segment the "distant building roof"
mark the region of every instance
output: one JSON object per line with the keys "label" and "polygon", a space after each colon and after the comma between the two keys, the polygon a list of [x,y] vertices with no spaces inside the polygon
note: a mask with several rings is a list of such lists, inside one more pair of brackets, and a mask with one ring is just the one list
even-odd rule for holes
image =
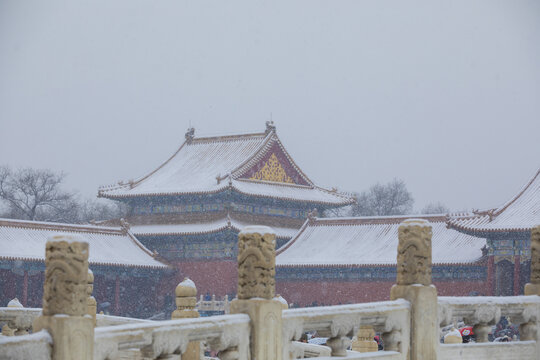
{"label": "distant building roof", "polygon": [[98,192],[98,196],[114,199],[133,197],[196,194],[210,194],[230,190],[246,195],[294,201],[310,202],[323,205],[340,206],[352,203],[354,199],[333,189],[329,190],[317,186],[305,175],[288,154],[278,137],[272,124],[267,124],[267,131],[263,133],[195,138],[192,128],[186,135],[186,140],[173,156],[151,173],[134,181],[100,188]]}
{"label": "distant building roof", "polygon": [[104,227],[89,225],[77,225],[6,219],[0,219],[0,260],[45,261],[45,246],[48,239],[54,235],[61,234],[77,235],[89,244],[89,263],[95,265],[103,265],[150,268],[167,268],[168,266],[155,259],[153,253],[142,245],[128,229]]}
{"label": "distant building roof", "polygon": [[479,261],[482,256],[482,249],[487,241],[446,228],[446,217],[442,215],[416,215],[412,216],[338,218],[309,218],[294,238],[277,251],[276,266],[335,266],[392,265],[396,264],[398,241],[398,228],[400,223],[409,218],[420,218],[428,220],[432,228],[432,264],[456,264],[473,263]]}
{"label": "distant building roof", "polygon": [[495,209],[491,209],[486,211],[476,211],[471,214],[448,219],[448,226],[457,230],[472,234],[476,234],[500,232],[520,232],[529,231],[534,227],[540,225],[540,168],[529,182],[525,185],[519,193],[503,205]]}
{"label": "distant building roof", "polygon": [[[214,233],[229,229],[240,232],[243,227],[253,224],[248,222],[229,217],[224,217],[220,219],[216,219],[206,222],[189,223],[179,224],[160,224],[138,225],[131,225],[131,231],[137,236],[165,236],[188,235],[198,235]],[[278,238],[290,239],[292,237],[298,232],[298,228],[294,228],[278,227],[272,226],[272,229],[275,231]]]}

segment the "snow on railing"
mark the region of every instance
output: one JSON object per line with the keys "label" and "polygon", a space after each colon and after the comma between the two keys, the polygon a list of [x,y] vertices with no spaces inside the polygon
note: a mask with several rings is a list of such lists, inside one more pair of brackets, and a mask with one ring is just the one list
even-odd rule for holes
{"label": "snow on railing", "polygon": [[[33,322],[41,313],[41,309],[39,308],[6,307],[0,307],[0,323],[6,323],[8,327],[3,329],[3,336],[4,335],[21,335],[28,334],[31,330]],[[5,332],[12,332],[12,334],[8,334],[4,333]]]}
{"label": "snow on railing", "polygon": [[[7,324],[9,329],[5,330],[12,332],[12,335],[24,335],[32,332],[32,325],[35,319],[39,317],[42,311],[42,308],[24,308],[0,307],[0,324]],[[141,319],[108,315],[97,314],[97,325],[98,327],[138,323],[145,323],[152,322],[154,321]],[[10,335],[8,334],[3,334],[4,335]]]}
{"label": "snow on railing", "polygon": [[118,325],[122,325],[136,323],[152,323],[152,320],[148,320],[135,318],[115,316],[111,315],[97,314],[96,317],[97,327],[113,326]]}
{"label": "snow on railing", "polygon": [[50,335],[45,329],[34,334],[17,336],[0,336],[0,359],[21,360],[31,359],[36,360],[47,360],[51,359],[52,347],[52,339]]}
{"label": "snow on railing", "polygon": [[[292,309],[283,311],[283,342],[284,346],[283,355],[284,359],[303,357],[304,354],[294,353],[302,349],[290,342],[294,340],[299,340],[303,333],[315,330],[320,337],[328,337],[327,344],[332,350],[332,356],[347,356],[347,349],[350,344],[349,337],[355,336],[360,326],[365,325],[371,326],[378,332],[382,333],[385,345],[385,354],[378,352],[377,357],[385,355],[390,359],[407,359],[410,324],[410,305],[407,300],[401,300],[348,305]],[[363,358],[370,358],[363,354]]]}
{"label": "snow on railing", "polygon": [[169,355],[185,353],[189,342],[195,341],[206,342],[212,350],[221,352],[223,359],[232,359],[245,360],[249,359],[249,349],[250,321],[249,316],[242,314],[202,318],[161,321],[95,328],[94,360],[103,360],[115,358],[120,353],[125,350],[138,349],[144,358],[154,359],[163,358]]}
{"label": "snow on railing", "polygon": [[[472,326],[477,343],[469,344],[455,344],[449,345],[441,344],[439,351],[440,359],[468,358],[473,359],[490,359],[494,358],[509,359],[540,359],[540,349],[537,339],[538,322],[540,321],[540,296],[482,297],[438,297],[439,326],[447,326],[457,320],[463,320],[468,326]],[[491,328],[499,322],[502,315],[510,318],[513,324],[520,324],[520,342],[514,342],[488,343],[488,335]],[[462,357],[464,353],[468,357]]]}

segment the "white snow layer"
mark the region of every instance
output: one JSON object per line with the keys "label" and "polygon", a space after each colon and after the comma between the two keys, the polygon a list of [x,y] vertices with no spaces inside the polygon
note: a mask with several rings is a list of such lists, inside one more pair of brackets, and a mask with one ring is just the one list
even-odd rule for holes
{"label": "white snow layer", "polygon": [[491,216],[487,214],[458,218],[450,221],[450,225],[461,228],[479,231],[527,230],[540,225],[540,168],[535,176],[530,180],[520,192],[509,201],[502,206],[494,210]]}
{"label": "white snow layer", "polygon": [[[328,218],[309,221],[304,225],[298,234],[279,250],[276,260],[276,265],[280,266],[307,265],[345,265],[396,264],[398,241],[398,228],[404,219],[400,217],[394,219],[387,217],[379,219],[370,216],[369,218]],[[429,224],[432,228],[432,263],[436,264],[451,263],[469,263],[479,260],[482,255],[481,249],[486,243],[485,239],[470,236],[447,228],[443,216],[431,216],[424,219],[431,219]]]}
{"label": "white snow layer", "polygon": [[23,306],[17,298],[15,298],[11,300],[8,302],[7,308],[8,307],[23,308]]}
{"label": "white snow layer", "polygon": [[[186,143],[166,162],[154,172],[139,180],[133,188],[129,184],[100,189],[104,196],[131,196],[157,194],[201,193],[215,193],[232,187],[236,191],[250,195],[275,197],[284,199],[310,201],[319,203],[344,204],[350,203],[350,198],[338,193],[323,189],[316,186],[302,186],[279,183],[260,182],[244,180],[237,180],[227,176],[250,161],[259,157],[273,144],[279,141],[276,134],[267,135],[263,134],[243,135],[231,137],[202,139],[195,139],[190,143]],[[225,179],[218,181],[217,177]]]}
{"label": "white snow layer", "polygon": [[166,266],[153,258],[145,251],[127,234],[122,234],[119,229],[101,228],[93,226],[83,226],[48,223],[23,222],[4,219],[0,219],[0,259],[44,260],[46,242],[53,236],[59,233],[75,236],[89,244],[89,264],[107,264],[133,266],[166,268]]}
{"label": "white snow layer", "polygon": [[180,282],[178,286],[188,287],[190,288],[194,288],[196,289],[195,283],[190,279],[189,278],[185,278],[182,282]]}
{"label": "white snow layer", "polygon": [[267,226],[249,225],[250,226],[245,226],[240,232],[240,234],[258,233],[259,235],[270,234],[275,235],[276,234],[273,229]]}

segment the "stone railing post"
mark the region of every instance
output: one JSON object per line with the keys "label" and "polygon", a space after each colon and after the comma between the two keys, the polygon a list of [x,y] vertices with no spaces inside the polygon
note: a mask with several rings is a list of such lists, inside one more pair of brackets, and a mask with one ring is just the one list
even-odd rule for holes
{"label": "stone railing post", "polygon": [[275,248],[276,244],[275,233],[267,226],[249,226],[240,231],[238,245],[238,299],[231,302],[230,309],[232,314],[241,313],[249,315],[251,320],[250,343],[251,359],[264,360],[282,360],[282,305],[280,301],[274,299],[275,295]]}
{"label": "stone railing post", "polygon": [[94,276],[92,271],[88,268],[87,287],[87,314],[91,316],[93,320],[93,324],[95,328],[96,325],[97,302],[95,299],[92,295],[93,291]]}
{"label": "stone railing post", "polygon": [[35,332],[46,329],[52,337],[53,341],[52,360],[93,360],[94,329],[92,317],[87,315],[88,258],[88,244],[72,236],[60,235],[51,237],[46,245],[45,274],[42,315],[35,320],[33,328]]}
{"label": "stone railing post", "polygon": [[403,222],[398,229],[398,236],[399,240],[397,258],[397,284],[392,287],[390,297],[392,301],[401,298],[408,300],[411,304],[410,345],[410,360],[437,360],[438,335],[439,331],[437,317],[438,313],[437,294],[436,288],[432,284],[431,270],[432,260],[431,242],[432,230],[428,222],[420,219],[411,219]]}
{"label": "stone railing post", "polygon": [[[198,318],[199,314],[196,309],[195,311],[197,290],[193,281],[186,277],[182,282],[179,283],[175,290],[175,294],[176,298],[175,301],[177,309],[172,312],[171,319]],[[187,350],[182,355],[181,359],[188,360],[199,360],[203,358],[200,342],[196,341],[188,343]]]}

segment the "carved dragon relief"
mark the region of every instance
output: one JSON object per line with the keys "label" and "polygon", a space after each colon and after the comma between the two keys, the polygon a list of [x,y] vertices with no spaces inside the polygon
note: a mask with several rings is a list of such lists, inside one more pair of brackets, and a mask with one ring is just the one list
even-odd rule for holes
{"label": "carved dragon relief", "polygon": [[248,299],[256,297],[267,299],[272,299],[275,295],[275,234],[242,233],[239,235],[238,254],[238,271],[239,275],[238,292],[238,299]]}
{"label": "carved dragon relief", "polygon": [[[84,316],[87,312],[88,260],[88,244],[84,242],[50,241],[46,245],[46,266],[43,301],[43,315],[67,314],[73,316]],[[56,240],[55,236],[52,240]]]}
{"label": "carved dragon relief", "polygon": [[397,285],[404,285],[419,284],[426,285],[431,285],[431,269],[432,265],[431,250],[431,241],[432,231],[431,227],[426,225],[428,222],[421,220],[406,221],[399,227],[398,234],[399,239],[397,261]]}

